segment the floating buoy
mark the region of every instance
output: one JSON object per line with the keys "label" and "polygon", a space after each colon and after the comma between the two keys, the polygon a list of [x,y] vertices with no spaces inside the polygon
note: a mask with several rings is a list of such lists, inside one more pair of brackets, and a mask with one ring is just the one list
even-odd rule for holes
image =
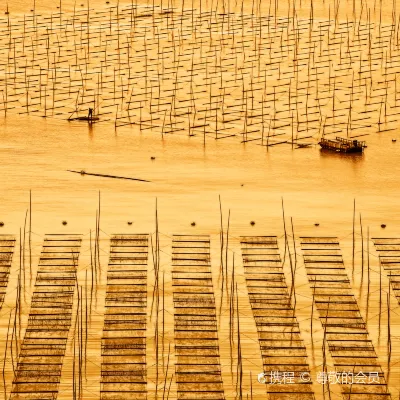
{"label": "floating buoy", "polygon": [[0,221],[0,227],[3,227],[4,226],[4,222]]}
{"label": "floating buoy", "polygon": [[242,188],[244,185],[245,184],[241,184]]}
{"label": "floating buoy", "polygon": [[392,142],[396,142],[398,140],[394,138],[393,137]]}
{"label": "floating buoy", "polygon": [[250,224],[250,225],[254,226],[255,225],[255,221],[251,221]]}
{"label": "floating buoy", "polygon": [[81,175],[85,175],[86,172],[83,170],[81,170],[80,173]]}
{"label": "floating buoy", "polygon": [[192,221],[191,226],[196,226],[196,224],[197,223],[193,222]]}
{"label": "floating buoy", "polygon": [[155,160],[155,157],[153,156],[152,155],[151,160]]}
{"label": "floating buoy", "polygon": [[316,223],[313,225],[318,226],[319,226],[319,223]]}
{"label": "floating buoy", "polygon": [[386,226],[386,224],[381,224],[381,228],[385,228]]}
{"label": "floating buoy", "polygon": [[64,226],[67,225],[67,221],[63,220],[62,223]]}
{"label": "floating buoy", "polygon": [[127,223],[128,225],[132,225],[132,221],[128,221]]}

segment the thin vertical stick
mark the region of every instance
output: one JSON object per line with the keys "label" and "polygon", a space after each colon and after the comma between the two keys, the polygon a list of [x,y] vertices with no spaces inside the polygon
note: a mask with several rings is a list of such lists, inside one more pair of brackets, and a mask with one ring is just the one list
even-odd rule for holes
{"label": "thin vertical stick", "polygon": [[99,190],[98,199],[98,221],[97,226],[96,241],[97,247],[96,245],[97,253],[97,263],[99,274],[99,279],[101,279],[101,274],[100,255],[100,245],[99,247],[100,241],[100,225],[101,205],[101,193]]}
{"label": "thin vertical stick", "polygon": [[90,257],[91,277],[91,284],[90,299],[89,312],[90,316],[90,320],[91,322],[92,308],[93,297],[94,281],[94,269],[93,262],[92,243],[92,233],[91,229],[89,233],[90,249]]}
{"label": "thin vertical stick", "polygon": [[369,226],[367,229],[367,295],[366,314],[366,321],[368,322],[369,303],[370,285],[370,263],[369,244]]}
{"label": "thin vertical stick", "polygon": [[[242,382],[243,378],[242,361],[241,347],[240,334],[240,328],[239,307],[239,299],[238,301],[239,296],[237,294],[237,282],[235,287],[236,295],[236,306],[237,328],[237,359],[238,369],[237,373],[238,377],[237,377],[239,389],[238,398],[238,400],[242,400],[243,395],[242,390]],[[234,254],[233,256],[233,264],[234,262]]]}
{"label": "thin vertical stick", "polygon": [[361,242],[361,288],[362,286],[364,271],[364,241],[363,232],[362,221],[361,212],[360,214],[360,218]]}
{"label": "thin vertical stick", "polygon": [[387,324],[388,336],[387,340],[388,354],[388,368],[389,370],[391,355],[391,336],[390,317],[390,281],[389,284],[389,293],[387,293]]}
{"label": "thin vertical stick", "polygon": [[[221,282],[221,297],[219,314],[221,317],[222,310],[222,306],[224,294],[224,286],[225,274],[223,262],[224,262],[223,256],[224,242],[223,221],[222,206],[221,201],[221,197],[219,194],[220,224],[220,275],[222,275]],[[228,277],[225,278],[228,279]]]}
{"label": "thin vertical stick", "polygon": [[32,222],[32,194],[30,189],[29,204],[29,236],[28,240],[29,242],[29,264],[30,282],[30,286],[31,288],[32,280],[32,251],[31,244]]}
{"label": "thin vertical stick", "polygon": [[87,275],[87,270],[86,268],[85,275],[85,344],[84,351],[85,349],[84,356],[84,374],[86,382],[87,382],[87,357],[88,337],[88,304]]}
{"label": "thin vertical stick", "polygon": [[171,377],[169,385],[167,395],[167,399],[165,400],[169,400],[169,395],[172,382],[174,375],[173,373],[171,376]]}
{"label": "thin vertical stick", "polygon": [[[165,271],[163,271],[162,284],[162,353],[163,361],[164,359],[165,339]],[[163,362],[163,372],[164,370],[164,361]],[[164,392],[165,390],[165,382],[164,384]]]}
{"label": "thin vertical stick", "polygon": [[4,355],[3,364],[3,369],[2,373],[3,377],[3,384],[4,396],[4,400],[7,400],[7,392],[5,376],[5,368],[7,356],[8,344],[9,332],[11,320],[12,310],[10,312],[7,330],[6,342]]}
{"label": "thin vertical stick", "polygon": [[168,371],[169,367],[170,351],[170,344],[169,342],[168,353],[167,362],[167,366],[164,380],[163,391],[163,400],[165,400],[165,393],[167,381]]}
{"label": "thin vertical stick", "polygon": [[316,284],[316,280],[314,280],[314,283],[312,295],[311,313],[310,326],[310,330],[311,338],[313,335],[313,323],[314,305],[315,292]]}
{"label": "thin vertical stick", "polygon": [[285,217],[284,206],[283,197],[281,198],[282,214],[284,230],[284,236],[285,240],[284,253],[282,265],[284,265],[286,257],[287,243],[287,233],[286,228]]}
{"label": "thin vertical stick", "polygon": [[354,198],[353,215],[353,224],[352,241],[352,274],[354,277],[355,259],[355,200]]}
{"label": "thin vertical stick", "polygon": [[250,370],[250,400],[253,400],[253,386],[252,377],[252,373]]}
{"label": "thin vertical stick", "polygon": [[381,261],[381,257],[379,254],[379,323],[379,338],[380,336],[381,326],[381,322],[382,304],[382,280]]}
{"label": "thin vertical stick", "polygon": [[22,250],[22,263],[23,283],[23,289],[24,299],[26,302],[26,293],[25,295],[26,289],[25,291],[26,286],[26,282],[25,265],[25,254],[26,234],[26,229],[28,213],[28,210],[26,210],[25,218],[24,223],[23,243]]}

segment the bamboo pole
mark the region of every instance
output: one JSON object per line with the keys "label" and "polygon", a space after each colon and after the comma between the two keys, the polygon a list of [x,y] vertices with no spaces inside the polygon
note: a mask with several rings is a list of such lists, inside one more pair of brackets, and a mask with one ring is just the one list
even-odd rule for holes
{"label": "bamboo pole", "polygon": [[353,207],[353,222],[352,241],[352,275],[354,278],[355,262],[355,200],[354,198]]}

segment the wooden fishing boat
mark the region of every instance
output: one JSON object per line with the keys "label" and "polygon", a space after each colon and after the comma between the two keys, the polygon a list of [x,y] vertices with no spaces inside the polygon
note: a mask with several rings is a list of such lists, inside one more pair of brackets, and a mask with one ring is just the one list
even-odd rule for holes
{"label": "wooden fishing boat", "polygon": [[319,145],[324,149],[331,150],[336,152],[349,153],[359,153],[363,152],[364,148],[367,147],[365,141],[362,141],[337,137],[334,139],[329,139],[321,138]]}
{"label": "wooden fishing boat", "polygon": [[88,121],[89,123],[91,122],[95,122],[99,121],[100,118],[96,116],[91,117],[85,116],[82,116],[74,118],[70,118],[67,120],[74,121]]}

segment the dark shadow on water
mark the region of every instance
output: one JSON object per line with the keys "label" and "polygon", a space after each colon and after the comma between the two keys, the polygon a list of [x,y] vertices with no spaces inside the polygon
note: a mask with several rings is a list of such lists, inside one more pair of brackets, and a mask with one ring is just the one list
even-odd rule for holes
{"label": "dark shadow on water", "polygon": [[326,159],[332,159],[343,160],[347,162],[350,162],[354,164],[361,164],[364,160],[364,153],[343,153],[329,150],[325,149],[320,149],[320,157]]}
{"label": "dark shadow on water", "polygon": [[93,137],[93,123],[88,122],[90,123],[88,123],[88,129],[89,137],[92,141]]}

